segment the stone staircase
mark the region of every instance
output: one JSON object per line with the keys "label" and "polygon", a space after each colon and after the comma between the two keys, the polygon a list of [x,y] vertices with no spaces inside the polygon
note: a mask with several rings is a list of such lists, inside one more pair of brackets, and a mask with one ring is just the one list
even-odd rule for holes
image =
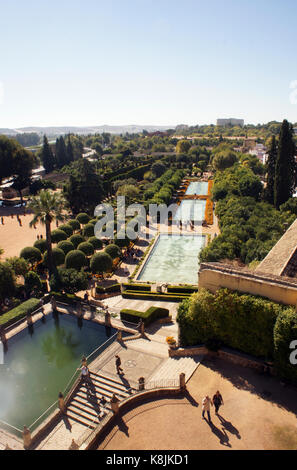
{"label": "stone staircase", "polygon": [[[67,415],[68,419],[72,420],[90,429],[94,429],[111,409],[110,401],[114,393],[120,401],[128,397],[135,391],[127,387],[119,380],[115,377],[109,377],[106,375],[98,374],[94,372],[90,372],[91,380],[88,386],[84,383],[82,383],[67,407]],[[104,399],[106,403],[102,404],[102,399]]]}
{"label": "stone staircase", "polygon": [[203,357],[202,354],[198,356],[188,357],[177,357],[169,358],[161,364],[161,365],[156,371],[149,379],[150,382],[159,382],[171,380],[175,379],[176,381],[181,373],[185,373],[186,381],[188,381],[195,371],[199,365]]}

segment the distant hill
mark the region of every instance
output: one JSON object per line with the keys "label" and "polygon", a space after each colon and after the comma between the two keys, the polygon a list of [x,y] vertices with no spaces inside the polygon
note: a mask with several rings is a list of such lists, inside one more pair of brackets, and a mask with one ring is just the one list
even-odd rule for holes
{"label": "distant hill", "polygon": [[145,130],[149,132],[162,131],[166,130],[170,128],[170,126],[156,126],[146,125],[142,126],[138,125],[115,126],[103,125],[101,126],[79,127],[70,126],[60,127],[27,127],[12,129],[0,129],[0,134],[11,135],[16,135],[20,133],[31,133],[33,132],[42,135],[44,134],[54,136],[59,135],[63,135],[69,133],[80,134],[84,135],[100,133],[120,134],[129,133],[137,133],[141,132]]}

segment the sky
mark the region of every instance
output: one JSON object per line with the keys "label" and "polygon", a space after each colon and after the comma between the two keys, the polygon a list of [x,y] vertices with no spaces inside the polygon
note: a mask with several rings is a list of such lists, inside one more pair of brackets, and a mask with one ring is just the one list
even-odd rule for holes
{"label": "sky", "polygon": [[248,123],[261,123],[286,119],[297,122],[297,0],[48,0],[0,0],[0,127],[55,126],[126,125],[130,124],[174,126],[178,124],[190,125],[215,123],[217,118],[231,117],[242,118]]}

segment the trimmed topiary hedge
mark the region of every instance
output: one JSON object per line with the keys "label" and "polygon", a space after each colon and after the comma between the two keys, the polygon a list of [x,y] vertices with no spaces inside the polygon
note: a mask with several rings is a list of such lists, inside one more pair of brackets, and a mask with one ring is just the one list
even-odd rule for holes
{"label": "trimmed topiary hedge", "polygon": [[87,213],[81,213],[77,215],[76,219],[80,224],[85,225],[89,222],[90,218]]}
{"label": "trimmed topiary hedge", "polygon": [[84,242],[78,245],[78,250],[82,251],[86,256],[92,256],[94,253],[94,248],[92,244],[87,242]]}
{"label": "trimmed topiary hedge", "polygon": [[103,244],[101,240],[94,236],[88,239],[88,243],[91,243],[93,246],[95,250],[101,250],[103,246]]}
{"label": "trimmed topiary hedge", "polygon": [[51,233],[51,237],[52,243],[58,243],[63,240],[65,240],[69,237],[68,236],[63,230],[57,229]]}
{"label": "trimmed topiary hedge", "polygon": [[79,244],[84,242],[85,240],[83,236],[82,238],[82,236],[78,234],[75,234],[71,236],[68,241],[69,241],[74,245],[75,249],[77,248]]}
{"label": "trimmed topiary hedge", "polygon": [[59,227],[60,230],[64,231],[67,235],[67,237],[70,237],[73,233],[74,229],[73,228],[70,224],[64,224]]}
{"label": "trimmed topiary hedge", "polygon": [[56,292],[51,292],[51,296],[54,296],[57,302],[65,303],[71,305],[75,305],[77,302],[81,302],[82,300],[82,299],[74,294],[64,294]]}
{"label": "trimmed topiary hedge", "polygon": [[132,283],[134,284],[130,283],[132,284],[123,284],[123,289],[126,291],[136,291],[147,292],[151,292],[151,285],[138,284]]}
{"label": "trimmed topiary hedge", "polygon": [[45,239],[39,239],[41,240],[37,240],[34,244],[34,247],[38,249],[41,253],[45,253],[46,250],[47,252],[47,243]]}
{"label": "trimmed topiary hedge", "polygon": [[140,312],[135,310],[129,309],[124,309],[120,312],[121,320],[126,321],[133,323],[138,323],[142,320],[146,326],[158,319],[165,318],[169,316],[169,310],[159,307],[151,307],[145,312]]}
{"label": "trimmed topiary hedge", "polygon": [[78,250],[73,250],[68,253],[65,260],[65,264],[67,269],[71,268],[75,269],[80,270],[81,268],[86,266],[87,262],[85,255],[82,251]]}
{"label": "trimmed topiary hedge", "polygon": [[57,248],[62,249],[65,255],[67,255],[71,250],[72,252],[75,248],[73,244],[68,240],[65,240],[58,243]]}
{"label": "trimmed topiary hedge", "polygon": [[36,310],[37,310],[40,305],[40,300],[35,298],[32,298],[27,301],[21,304],[17,307],[0,316],[0,327],[1,325],[4,329],[5,328],[21,319],[25,317]]}
{"label": "trimmed topiary hedge", "polygon": [[170,293],[177,293],[188,294],[192,294],[196,292],[198,292],[198,285],[197,287],[193,286],[168,286],[167,290],[169,294]]}
{"label": "trimmed topiary hedge", "polygon": [[73,231],[81,230],[80,229],[80,224],[77,219],[72,219],[67,222],[67,225],[70,225],[72,227]]}
{"label": "trimmed topiary hedge", "polygon": [[122,298],[133,299],[152,300],[159,301],[178,302],[182,302],[183,300],[188,298],[188,294],[178,294],[180,295],[167,294],[151,293],[127,291],[122,293]]}

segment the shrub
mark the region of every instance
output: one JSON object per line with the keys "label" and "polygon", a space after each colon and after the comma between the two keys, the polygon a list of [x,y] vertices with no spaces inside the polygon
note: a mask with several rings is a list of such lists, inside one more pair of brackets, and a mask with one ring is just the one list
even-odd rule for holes
{"label": "shrub", "polygon": [[146,326],[158,319],[165,318],[169,316],[169,310],[164,308],[156,307],[151,307],[145,312],[140,312],[135,310],[129,309],[124,309],[120,312],[121,320],[126,321],[133,323],[138,323],[142,320]]}
{"label": "shrub", "polygon": [[[59,266],[65,263],[65,254],[63,250],[59,248],[54,248],[52,249],[53,261],[55,266]],[[45,265],[48,266],[48,252],[45,252],[43,260]]]}
{"label": "shrub", "polygon": [[17,307],[0,316],[0,325],[3,327],[7,327],[28,315],[37,309],[40,304],[40,300],[35,298],[32,298],[27,301],[21,304]]}
{"label": "shrub", "polygon": [[284,307],[266,299],[249,295],[232,292],[227,289],[220,289],[215,295],[203,289],[193,295],[190,300],[183,303],[179,308],[177,320],[179,324],[182,345],[187,346],[204,343],[210,340],[220,341],[225,345],[230,347],[258,357],[272,358],[274,350],[273,337],[274,324],[278,315],[282,312]]}
{"label": "shrub", "polygon": [[54,296],[57,301],[63,303],[65,303],[71,305],[75,305],[78,303],[76,302],[81,302],[82,299],[79,297],[73,294],[63,294],[59,292],[53,292],[55,291],[51,292],[51,296]]}
{"label": "shrub", "polygon": [[51,234],[51,238],[53,243],[58,243],[63,240],[66,240],[68,238],[67,234],[63,231],[59,229],[55,229]]}
{"label": "shrub", "polygon": [[127,237],[123,239],[117,239],[117,238],[114,240],[114,244],[118,246],[120,248],[124,248],[129,246],[130,244],[130,239]]}
{"label": "shrub", "polygon": [[73,231],[81,230],[80,229],[80,224],[77,219],[72,219],[67,222],[67,225],[70,225],[72,227]]}
{"label": "shrub", "polygon": [[78,234],[73,234],[75,235],[72,235],[69,239],[70,242],[74,245],[75,249],[77,248],[79,244],[84,242],[85,240],[82,236]]}
{"label": "shrub", "polygon": [[0,300],[3,300],[2,301],[7,297],[9,297],[13,295],[15,291],[15,283],[14,272],[11,266],[7,263],[0,263]]}
{"label": "shrub", "polygon": [[93,219],[89,221],[89,224],[93,224],[91,225],[95,226],[98,220],[97,219]]}
{"label": "shrub", "polygon": [[92,273],[102,274],[111,270],[113,266],[112,258],[106,253],[97,253],[91,258],[90,267]]}
{"label": "shrub", "polygon": [[42,290],[41,279],[40,281],[39,275],[32,271],[29,271],[25,276],[25,289],[27,293],[31,293],[33,290],[39,292],[43,291]]}
{"label": "shrub", "polygon": [[87,215],[89,214],[83,213],[81,213],[77,215],[76,219],[80,224],[84,225],[88,224],[88,223],[90,219],[91,218]]}
{"label": "shrub", "polygon": [[47,250],[47,243],[45,239],[39,239],[41,240],[37,240],[34,244],[34,247],[38,249],[42,254]]}
{"label": "shrub", "polygon": [[[285,378],[297,384],[297,366],[290,363],[290,355],[293,351],[290,348],[291,342],[297,340],[297,316],[294,308],[286,309],[281,312],[277,319],[274,330],[274,356],[276,369],[280,376]],[[294,349],[296,350],[296,345]]]}
{"label": "shrub", "polygon": [[20,257],[25,259],[27,261],[32,265],[42,260],[42,255],[40,251],[40,250],[35,247],[27,247],[23,249],[20,254]]}
{"label": "shrub", "polygon": [[101,240],[94,236],[88,239],[88,243],[91,243],[93,246],[95,250],[101,250],[103,246],[103,244]]}
{"label": "shrub", "polygon": [[94,248],[92,244],[87,242],[82,242],[84,243],[79,244],[78,249],[79,250],[83,252],[86,256],[90,256],[94,254]]}
{"label": "shrub", "polygon": [[83,235],[86,237],[90,237],[94,236],[94,225],[89,223],[86,225],[85,226],[83,230]]}
{"label": "shrub", "polygon": [[85,255],[82,251],[78,250],[73,250],[68,253],[65,260],[66,268],[68,269],[72,268],[77,270],[81,270],[82,267],[86,266],[87,263]]}
{"label": "shrub", "polygon": [[59,268],[56,273],[51,276],[50,284],[52,291],[64,291],[67,293],[73,294],[82,290],[86,290],[88,286],[88,282],[87,275],[83,271],[79,271],[79,272],[75,269],[67,269]]}
{"label": "shrub", "polygon": [[29,265],[27,261],[23,258],[15,257],[11,257],[13,258],[6,259],[6,265],[7,265],[12,269],[16,276],[24,276],[29,270]]}
{"label": "shrub", "polygon": [[73,233],[74,230],[73,229],[71,225],[69,224],[63,224],[65,225],[61,225],[59,228],[66,233],[67,237],[70,237]]}
{"label": "shrub", "polygon": [[57,248],[62,249],[65,255],[66,255],[71,251],[75,249],[74,245],[68,240],[65,240],[58,243]]}
{"label": "shrub", "polygon": [[113,259],[115,259],[121,257],[121,251],[118,246],[114,244],[110,244],[105,248],[105,252]]}

